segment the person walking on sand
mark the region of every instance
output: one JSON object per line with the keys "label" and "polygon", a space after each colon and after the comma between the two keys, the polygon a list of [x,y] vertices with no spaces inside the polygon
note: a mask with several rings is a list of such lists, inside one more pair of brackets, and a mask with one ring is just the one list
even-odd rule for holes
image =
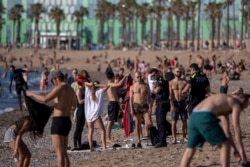
{"label": "person walking on sand", "polygon": [[42,136],[37,134],[39,133],[36,133],[36,126],[34,122],[32,120],[30,116],[24,116],[17,120],[9,127],[5,133],[4,139],[4,143],[9,143],[10,148],[13,150],[13,158],[14,156],[16,163],[17,161],[17,167],[28,167],[30,163],[31,155],[31,154],[27,146],[24,142],[22,138],[23,134],[27,132],[29,132],[33,135],[30,136],[34,139],[37,137],[41,137]]}
{"label": "person walking on sand", "polygon": [[223,66],[220,68],[222,76],[221,80],[220,93],[228,94],[227,93],[228,89],[228,85],[230,80],[228,73],[226,70],[227,69]]}
{"label": "person walking on sand", "polygon": [[142,117],[144,117],[146,128],[147,130],[153,124],[151,119],[152,107],[150,92],[149,86],[145,83],[144,82],[142,78],[142,73],[140,72],[136,72],[135,75],[135,81],[131,87],[130,88],[130,107],[131,113],[135,118],[135,123],[138,140],[137,146],[138,148],[142,148],[141,142],[142,126],[141,128]]}
{"label": "person walking on sand", "polygon": [[[243,164],[248,163],[246,153],[243,145],[240,124],[240,115],[241,111],[247,108],[249,100],[248,99],[248,95],[244,94],[238,91],[231,95],[221,94],[215,94],[208,97],[197,105],[193,110],[189,120],[188,136],[188,140],[187,147],[184,153],[183,157],[181,161],[181,167],[189,167],[192,159],[195,153],[197,147],[202,147],[206,140],[212,146],[218,145],[220,148],[220,162],[222,167],[230,167],[230,146],[232,152],[237,159],[237,160],[241,160]],[[230,119],[232,124],[234,134],[235,144],[230,131]],[[231,120],[229,117],[231,114]]]}
{"label": "person walking on sand", "polygon": [[186,142],[187,140],[187,136],[186,138],[187,132],[187,124],[188,114],[186,108],[186,102],[185,100],[186,96],[182,94],[182,90],[184,89],[187,84],[187,82],[185,79],[181,78],[182,74],[180,69],[178,68],[177,67],[174,71],[175,75],[175,78],[169,82],[170,102],[170,104],[171,108],[170,108],[172,120],[172,143],[175,144],[176,144],[177,140],[176,136],[176,132],[177,120],[179,119],[179,115],[182,121],[182,125],[183,141]]}
{"label": "person walking on sand", "polygon": [[90,82],[92,83],[85,82],[85,113],[88,126],[88,140],[91,152],[94,151],[93,146],[93,140],[94,126],[95,126],[101,130],[101,136],[102,146],[102,150],[106,150],[107,149],[106,144],[106,133],[103,122],[101,116],[104,110],[103,105],[103,92],[107,90],[108,86],[104,85],[100,85],[99,81],[94,81],[96,82]]}
{"label": "person walking on sand", "polygon": [[111,133],[112,127],[115,121],[116,123],[118,119],[118,116],[120,108],[119,99],[117,91],[118,88],[123,85],[124,82],[127,77],[124,76],[118,83],[115,83],[114,80],[115,77],[113,72],[110,72],[106,73],[108,81],[107,84],[109,87],[107,90],[108,100],[109,98],[108,107],[108,116],[107,133],[107,142],[112,142],[111,137]]}
{"label": "person walking on sand", "polygon": [[54,100],[54,107],[52,115],[53,115],[52,123],[51,128],[52,143],[57,157],[57,166],[60,167],[69,167],[70,163],[67,152],[68,140],[68,135],[71,128],[71,121],[70,117],[71,115],[71,111],[74,111],[77,105],[77,101],[75,93],[73,89],[65,82],[65,77],[64,75],[61,71],[57,70],[53,70],[50,75],[50,79],[54,87],[53,87],[52,91],[45,95],[40,95],[30,91],[26,91],[26,95],[32,97],[41,102],[44,103]]}

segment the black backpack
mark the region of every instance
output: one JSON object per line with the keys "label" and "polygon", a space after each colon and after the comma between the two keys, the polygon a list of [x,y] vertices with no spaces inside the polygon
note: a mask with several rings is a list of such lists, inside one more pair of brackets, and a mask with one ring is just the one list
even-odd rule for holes
{"label": "black backpack", "polygon": [[159,133],[155,126],[151,126],[153,127],[149,127],[148,132],[149,130],[149,137],[151,141],[151,143],[153,146],[158,143],[160,142],[159,135]]}

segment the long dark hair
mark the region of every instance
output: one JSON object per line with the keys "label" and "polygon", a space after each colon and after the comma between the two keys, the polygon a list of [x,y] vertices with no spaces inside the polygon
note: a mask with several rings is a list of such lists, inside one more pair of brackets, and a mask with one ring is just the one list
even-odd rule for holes
{"label": "long dark hair", "polygon": [[27,121],[28,123],[29,124],[25,125],[25,132],[30,132],[30,137],[35,140],[37,135],[38,135],[37,130],[37,128],[34,122],[31,118],[30,116],[24,116],[22,117],[16,121],[15,120],[14,125],[16,125],[16,130],[17,134],[19,132],[21,128],[23,128],[25,122]]}

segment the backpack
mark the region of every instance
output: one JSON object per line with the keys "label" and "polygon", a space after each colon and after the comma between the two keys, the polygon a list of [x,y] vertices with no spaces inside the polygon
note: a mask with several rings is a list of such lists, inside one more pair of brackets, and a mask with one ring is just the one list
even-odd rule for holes
{"label": "backpack", "polygon": [[153,146],[158,143],[160,142],[159,135],[159,133],[155,126],[151,126],[153,127],[149,127],[148,132],[149,130],[149,137],[151,141],[151,143]]}

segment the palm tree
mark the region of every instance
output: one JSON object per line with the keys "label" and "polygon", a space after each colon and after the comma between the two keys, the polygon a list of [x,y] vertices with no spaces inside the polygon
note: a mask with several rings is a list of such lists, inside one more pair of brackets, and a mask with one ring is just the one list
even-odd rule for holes
{"label": "palm tree", "polygon": [[142,26],[141,31],[142,29],[141,34],[141,40],[143,41],[145,37],[146,28],[146,24],[148,19],[148,16],[150,12],[150,7],[149,3],[145,3],[141,4],[138,8],[138,16]]}
{"label": "palm tree", "polygon": [[166,10],[164,6],[163,8],[162,1],[160,0],[156,0],[155,4],[154,2],[153,5],[153,11],[156,16],[156,41],[159,42],[161,37],[161,26],[162,12],[164,12]]}
{"label": "palm tree", "polygon": [[104,29],[105,23],[108,19],[107,11],[103,9],[107,9],[108,4],[107,0],[99,0],[97,4],[97,7],[95,16],[98,21],[99,19],[100,25],[99,34],[98,41],[100,44],[104,44],[105,43],[104,39],[105,41],[104,36]]}
{"label": "palm tree", "polygon": [[82,25],[84,17],[84,16],[88,16],[89,13],[88,12],[87,8],[86,8],[83,6],[81,6],[80,9],[73,12],[71,17],[74,21],[75,19],[76,24],[76,28],[77,36],[78,44],[80,44],[80,40],[82,36],[82,33],[79,33],[83,31],[79,31],[80,27],[80,25]]}
{"label": "palm tree", "polygon": [[121,1],[117,4],[118,16],[121,23],[122,33],[122,41],[124,45],[127,40],[126,39],[126,29],[127,17],[128,13],[127,15],[128,12],[126,4],[126,1]]}
{"label": "palm tree", "polygon": [[223,3],[217,3],[216,6],[216,11],[215,15],[217,16],[215,16],[217,19],[217,48],[221,47],[220,46],[220,34],[221,20],[223,16],[223,12],[222,11],[223,7]]}
{"label": "palm tree", "polygon": [[80,9],[79,10],[82,17],[81,24],[80,22],[81,28],[80,29],[81,35],[80,33],[80,38],[82,38],[82,33],[84,25],[84,17],[88,17],[89,15],[89,13],[88,8],[84,7],[85,6],[80,6]]}
{"label": "palm tree", "polygon": [[[227,30],[226,37],[226,42],[229,47],[230,30],[230,24],[229,20],[230,16],[229,13],[230,15],[229,9],[232,4],[234,4],[235,0],[225,0],[224,4],[224,8],[226,8],[227,12],[227,18],[226,16],[227,20],[227,27],[226,32]],[[234,29],[234,35],[235,33],[235,27]],[[234,37],[235,39],[235,34]]]}
{"label": "palm tree", "polygon": [[244,13],[245,7],[247,0],[241,0],[241,6],[242,6],[241,10],[242,14],[241,19],[241,28],[240,37],[241,49],[243,49],[243,43],[242,45],[243,39],[243,35],[244,23],[243,19],[244,21]]}
{"label": "palm tree", "polygon": [[191,14],[190,14],[192,21],[192,51],[193,51],[195,50],[194,46],[195,34],[195,22],[196,8],[197,2],[195,1],[188,1],[188,4],[190,11]]}
{"label": "palm tree", "polygon": [[65,19],[65,15],[63,10],[62,9],[58,7],[55,7],[51,9],[49,13],[49,17],[55,21],[56,27],[57,43],[57,47],[59,50],[60,46],[60,28],[61,22]]}
{"label": "palm tree", "polygon": [[2,0],[0,3],[0,42],[1,40],[1,34],[4,22],[3,18],[2,17],[2,16],[5,12],[6,9],[3,5]]}
{"label": "palm tree", "polygon": [[173,13],[176,17],[177,29],[176,27],[177,31],[177,44],[179,44],[180,40],[180,24],[181,18],[183,14],[183,12],[184,4],[182,0],[174,0],[172,6],[173,4],[172,8],[173,6]]}
{"label": "palm tree", "polygon": [[189,4],[186,4],[183,9],[183,15],[184,13],[183,18],[183,19],[185,22],[185,49],[189,48],[188,47],[188,24],[191,19],[190,13],[190,9],[188,5]]}
{"label": "palm tree", "polygon": [[207,4],[206,5],[205,12],[207,12],[208,13],[211,20],[211,37],[212,45],[212,49],[214,49],[214,45],[215,47],[214,42],[215,32],[216,28],[215,28],[216,12],[216,7],[217,3],[215,2],[211,2]]}
{"label": "palm tree", "polygon": [[202,4],[201,0],[197,0],[198,6],[198,28],[197,26],[198,32],[197,47],[198,52],[200,49],[200,22],[201,8],[201,2]]}
{"label": "palm tree", "polygon": [[167,35],[168,46],[170,46],[170,49],[173,49],[174,31],[173,30],[173,17],[172,6],[168,6],[170,7],[167,7],[166,12],[167,10],[167,16],[166,18],[168,23],[167,32],[168,32]]}
{"label": "palm tree", "polygon": [[[24,11],[24,9],[22,5],[21,4],[18,4],[14,5],[10,10],[9,17],[12,21],[13,19],[13,42],[20,43],[20,37],[21,33],[20,35],[21,29],[21,22],[22,14]],[[17,23],[16,31],[17,35],[16,40],[15,42],[15,36],[14,31],[15,33],[15,27]]]}
{"label": "palm tree", "polygon": [[37,36],[37,38],[35,42],[36,46],[38,45],[39,37],[40,39],[39,34],[39,21],[41,17],[41,14],[46,12],[46,10],[43,5],[42,3],[34,3],[36,4],[31,4],[30,10],[31,12],[31,17],[32,21],[34,18],[35,22],[35,34],[37,34],[36,38]]}

